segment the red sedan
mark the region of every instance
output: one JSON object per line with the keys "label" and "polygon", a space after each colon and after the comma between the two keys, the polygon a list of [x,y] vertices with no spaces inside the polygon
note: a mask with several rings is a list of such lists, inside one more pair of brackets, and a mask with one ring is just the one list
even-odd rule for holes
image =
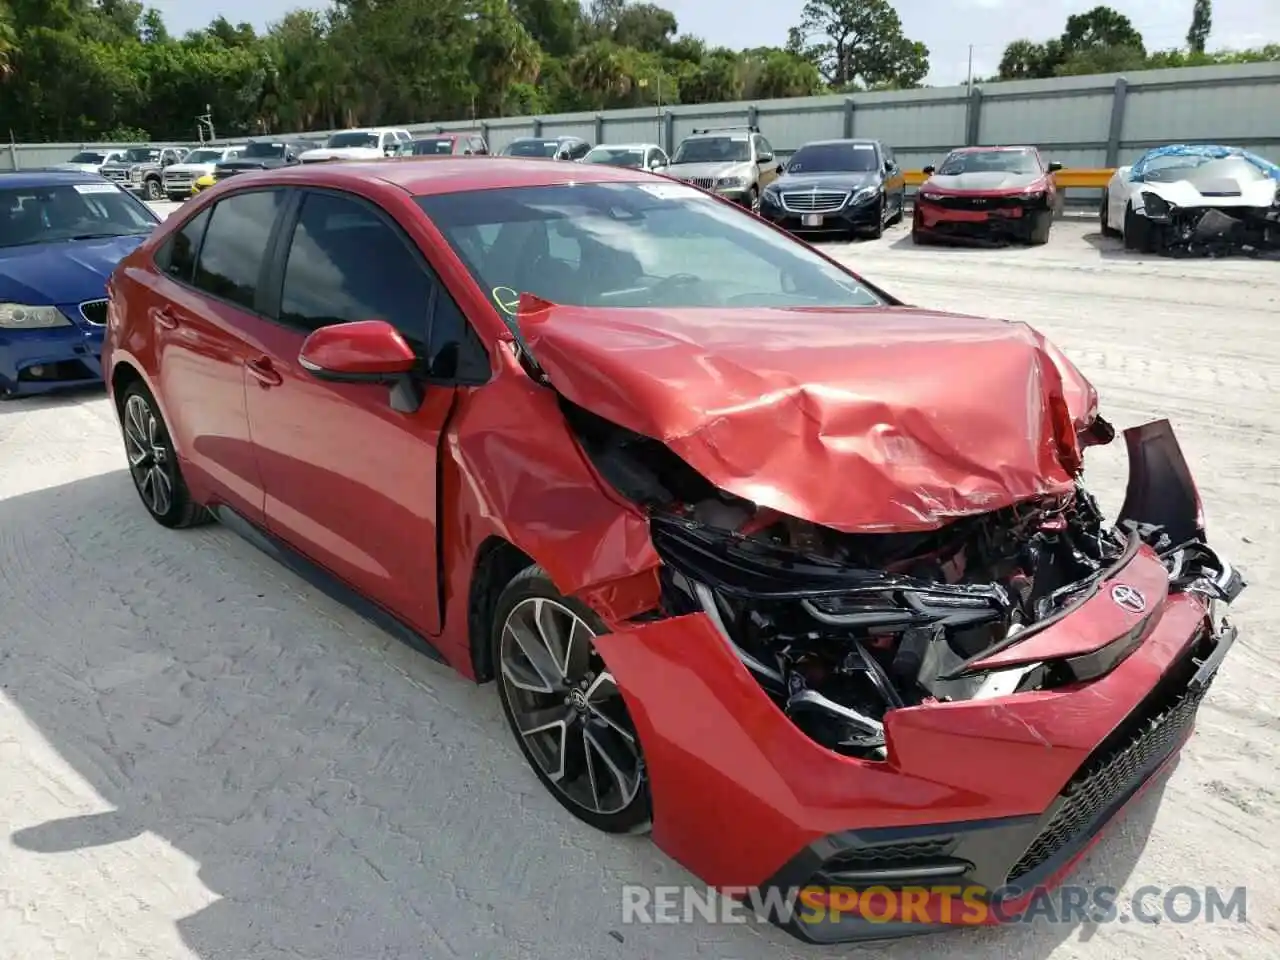
{"label": "red sedan", "polygon": [[917,245],[942,240],[1000,243],[1015,240],[1036,245],[1048,242],[1059,197],[1054,175],[1063,166],[1057,162],[1046,162],[1034,146],[969,147],[953,150],[937,168],[928,165],[922,169],[927,178],[916,194],[911,237]]}
{"label": "red sedan", "polygon": [[[1068,360],[1029,326],[914,309],[744,210],[643,170],[445,157],[425,163],[321,165],[241,176],[212,188],[168,220],[113,274],[103,363],[134,483],[149,515],[169,528],[219,519],[388,630],[478,682],[493,680],[515,739],[549,793],[587,824],[613,833],[650,829],[660,847],[711,885],[766,888],[961,885],[999,901],[1063,874],[1118,809],[1177,751],[1235,634],[1223,613],[1244,582],[1207,544],[1196,490],[1166,421],[1127,431],[1133,478],[1120,520],[1108,521],[1080,482],[1085,449],[1114,439],[1091,386]],[[825,942],[887,933],[847,912],[792,931]]]}

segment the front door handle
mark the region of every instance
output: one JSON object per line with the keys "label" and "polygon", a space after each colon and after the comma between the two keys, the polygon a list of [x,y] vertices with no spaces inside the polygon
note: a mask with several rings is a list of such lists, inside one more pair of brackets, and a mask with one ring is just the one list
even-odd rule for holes
{"label": "front door handle", "polygon": [[277,386],[283,384],[283,378],[273,367],[270,360],[266,356],[252,361],[246,361],[245,365],[250,375],[257,379],[263,387]]}

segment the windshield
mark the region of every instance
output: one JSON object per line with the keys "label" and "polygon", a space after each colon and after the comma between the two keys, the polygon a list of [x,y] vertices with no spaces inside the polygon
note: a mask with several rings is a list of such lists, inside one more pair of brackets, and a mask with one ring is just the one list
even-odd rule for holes
{"label": "windshield", "polygon": [[325,145],[329,148],[340,148],[377,147],[379,143],[379,135],[374,133],[355,131],[348,131],[331,135]]}
{"label": "windshield", "polygon": [[160,151],[155,149],[147,148],[131,148],[125,151],[123,159],[128,162],[133,163],[137,163],[158,162],[160,158]]}
{"label": "windshield", "polygon": [[640,148],[620,148],[598,147],[588,152],[584,158],[584,162],[617,166],[638,168],[644,165],[644,150]]}
{"label": "windshield", "polygon": [[249,143],[241,155],[247,158],[274,158],[282,156],[285,147],[284,143],[260,142]]}
{"label": "windshield", "polygon": [[443,155],[452,154],[454,147],[454,140],[450,138],[430,138],[411,142],[402,146],[401,152],[406,155]]}
{"label": "windshield", "polygon": [[516,157],[543,157],[552,158],[556,156],[561,142],[554,140],[517,139],[508,144],[502,155]]}
{"label": "windshield", "polygon": [[672,183],[582,183],[571,185],[497,189],[420,197],[416,200],[440,230],[497,309],[511,317],[520,293],[528,292],[559,304],[604,307],[866,307],[882,302],[858,280],[797,241],[741,211],[685,185]]}
{"label": "windshield", "polygon": [[99,164],[103,163],[105,159],[105,155],[101,153],[91,152],[81,152],[71,157],[70,163],[89,164]]}
{"label": "windshield", "polygon": [[195,149],[183,159],[183,163],[200,164],[214,163],[224,159],[224,151],[221,149]]}
{"label": "windshield", "polygon": [[97,183],[18,188],[0,190],[0,248],[70,240],[147,234],[160,220],[143,204],[112,183]]}
{"label": "windshield", "polygon": [[686,139],[680,143],[672,160],[672,164],[689,163],[719,163],[742,162],[750,159],[749,145],[746,136],[700,137]]}
{"label": "windshield", "polygon": [[788,173],[862,172],[875,171],[878,166],[875,145],[859,143],[834,143],[805,146],[795,153],[786,168]]}
{"label": "windshield", "polygon": [[942,176],[954,176],[971,173],[994,172],[1028,175],[1040,173],[1041,169],[1034,155],[1028,150],[982,150],[984,151],[956,152],[948,155],[936,172]]}

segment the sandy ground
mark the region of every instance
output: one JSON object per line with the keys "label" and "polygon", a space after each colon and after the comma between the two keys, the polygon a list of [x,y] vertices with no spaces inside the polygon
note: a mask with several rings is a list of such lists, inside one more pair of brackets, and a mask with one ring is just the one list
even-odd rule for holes
{"label": "sandy ground", "polygon": [[[148,520],[124,472],[117,428],[101,395],[0,405],[0,686],[0,960],[391,960],[464,958],[730,960],[835,956],[915,960],[993,956],[1037,960],[1280,956],[1273,835],[1280,819],[1276,646],[1267,638],[1277,613],[1275,538],[1280,527],[1280,489],[1275,478],[1280,380],[1280,273],[1274,263],[1149,261],[1100,243],[1091,225],[1063,221],[1049,246],[1038,250],[946,251],[915,249],[899,227],[879,242],[829,248],[882,285],[916,304],[1032,320],[1062,344],[1102,391],[1106,412],[1120,427],[1161,415],[1172,417],[1199,480],[1214,541],[1249,572],[1253,584],[1237,607],[1243,637],[1201,713],[1200,728],[1171,776],[1116,824],[1074,877],[1082,884],[1248,887],[1248,923],[1041,925],[955,933],[876,947],[808,948],[767,927],[707,924],[621,925],[622,884],[678,884],[689,879],[644,839],[607,839],[572,820],[535,783],[501,721],[496,696],[422,659],[313,591],[222,528],[172,534]],[[1093,455],[1093,479],[1107,506],[1119,506],[1125,459],[1118,445]]]}

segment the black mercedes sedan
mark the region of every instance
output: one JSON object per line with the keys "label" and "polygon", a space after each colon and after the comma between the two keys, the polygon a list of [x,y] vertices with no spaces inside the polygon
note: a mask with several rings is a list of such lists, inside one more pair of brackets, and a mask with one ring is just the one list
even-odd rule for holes
{"label": "black mercedes sedan", "polygon": [[762,192],[759,212],[761,216],[798,235],[835,237],[856,234],[879,238],[885,227],[903,220],[906,185],[904,175],[893,156],[892,150],[881,141],[870,139],[842,139],[810,142],[801,147],[790,159],[783,173]]}

